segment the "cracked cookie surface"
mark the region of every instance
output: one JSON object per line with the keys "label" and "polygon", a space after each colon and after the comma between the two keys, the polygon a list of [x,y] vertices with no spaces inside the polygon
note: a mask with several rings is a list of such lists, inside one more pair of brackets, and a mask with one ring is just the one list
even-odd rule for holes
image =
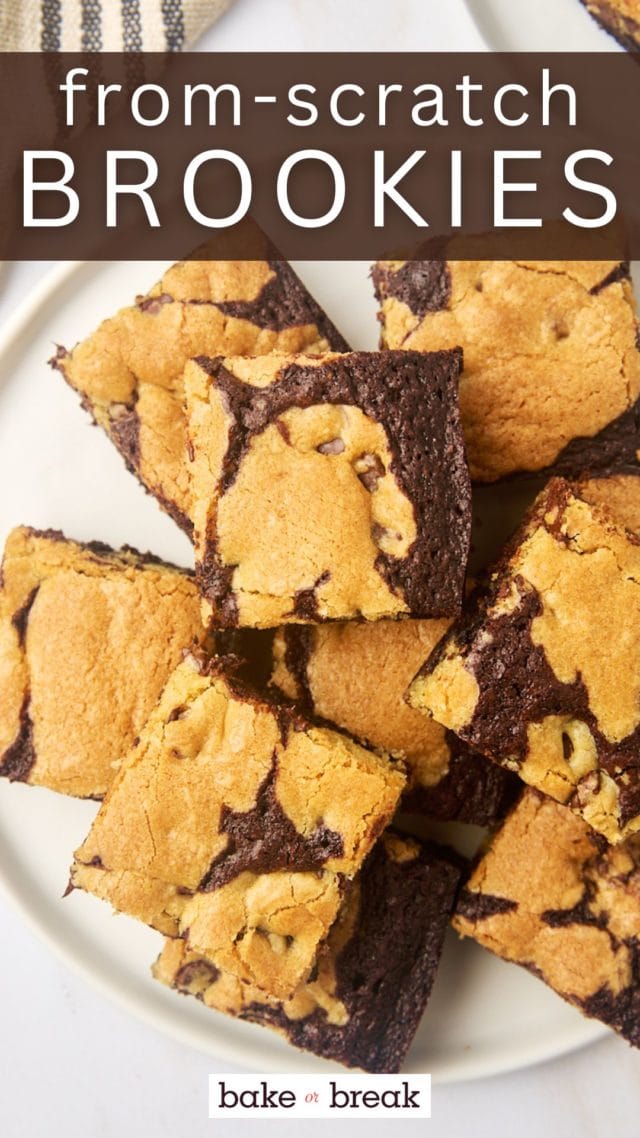
{"label": "cracked cookie surface", "polygon": [[461,935],[471,937],[501,957],[525,966],[587,1015],[601,1020],[640,1047],[640,847],[637,836],[611,847],[573,812],[528,788],[484,853],[461,895],[453,924]]}
{"label": "cracked cookie surface", "polygon": [[447,261],[379,262],[372,270],[382,325],[382,346],[390,348],[433,350],[462,346],[465,366],[460,382],[460,406],[471,477],[478,482],[490,482],[519,473],[549,470],[572,477],[585,470],[637,466],[640,447],[640,362],[635,305],[627,264],[613,262]]}
{"label": "cracked cookie surface", "polygon": [[520,775],[521,779],[575,810],[613,843],[640,829],[640,545],[634,535],[615,525],[609,514],[585,503],[564,480],[556,479],[538,496],[529,516],[493,572],[487,594],[478,598],[474,609],[453,628],[411,687],[410,699],[479,750]]}
{"label": "cracked cookie surface", "polygon": [[319,357],[274,355],[260,359],[219,358],[190,361],[184,376],[190,442],[198,584],[204,596],[204,611],[216,627],[234,626],[271,627],[284,623],[311,623],[352,618],[452,615],[459,611],[469,544],[470,494],[456,402],[460,353],[362,353]]}
{"label": "cracked cookie surface", "polygon": [[460,877],[460,868],[442,849],[387,831],[377,844],[347,894],[311,977],[287,1000],[267,999],[262,991],[214,967],[179,940],[168,940],[153,970],[157,979],[178,991],[195,995],[211,1008],[236,1017],[275,1028],[294,1045],[329,1059],[375,1072],[399,1071],[430,995]]}
{"label": "cracked cookie surface", "polygon": [[287,263],[279,259],[264,239],[265,261],[186,260],[173,265],[147,294],[102,323],[98,329],[70,352],[60,348],[52,363],[79,394],[86,409],[111,438],[130,469],[160,504],[189,535],[192,528],[190,488],[186,466],[186,441],[181,376],[189,358],[203,354],[262,355],[277,349],[286,352],[347,350],[345,341]]}
{"label": "cracked cookie surface", "polygon": [[466,747],[454,734],[408,705],[403,697],[415,673],[451,625],[450,619],[415,621],[381,621],[369,624],[346,623],[317,626],[287,626],[277,631],[273,648],[275,665],[271,682],[306,713],[331,721],[373,747],[397,754],[407,762],[408,782],[402,803],[404,809],[442,819],[489,825],[504,813],[520,784],[517,778]]}
{"label": "cracked cookie surface", "polygon": [[606,510],[617,524],[622,525],[634,535],[640,538],[640,470],[638,474],[617,474],[604,477],[581,480],[579,484],[579,496],[589,503]]}
{"label": "cracked cookie surface", "polygon": [[193,575],[128,549],[114,551],[100,543],[80,545],[53,531],[40,532],[23,527],[11,531],[5,546],[0,594],[0,775],[75,796],[98,798],[104,795],[118,767],[156,703],[170,673],[181,659],[183,650],[204,642],[205,637]]}
{"label": "cracked cookie surface", "polygon": [[[172,675],[158,704],[111,788],[88,837],[76,856],[70,883],[109,898],[111,877],[118,884],[124,871],[128,886],[140,886],[126,889],[127,913],[142,919],[148,902],[145,882],[150,881],[158,897],[151,922],[158,928],[168,915],[191,948],[207,957],[215,966],[280,998],[287,998],[307,975],[339,910],[345,885],[356,873],[394,811],[405,782],[403,772],[335,731],[309,725],[291,710],[261,700],[235,681],[218,658],[207,664],[195,657],[185,660]],[[165,899],[159,884],[170,889]]]}

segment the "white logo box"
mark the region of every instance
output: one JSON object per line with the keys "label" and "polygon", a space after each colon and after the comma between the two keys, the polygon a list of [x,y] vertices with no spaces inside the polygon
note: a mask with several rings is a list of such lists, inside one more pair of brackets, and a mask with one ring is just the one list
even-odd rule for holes
{"label": "white logo box", "polygon": [[394,1122],[402,1119],[431,1118],[431,1075],[380,1075],[355,1073],[334,1075],[312,1074],[272,1075],[209,1075],[209,1117],[217,1119],[250,1118],[309,1118],[326,1119],[349,1118],[393,1118]]}

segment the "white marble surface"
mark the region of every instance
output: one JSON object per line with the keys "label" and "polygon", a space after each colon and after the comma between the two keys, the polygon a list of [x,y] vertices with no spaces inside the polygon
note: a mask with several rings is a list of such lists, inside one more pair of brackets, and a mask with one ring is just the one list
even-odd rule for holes
{"label": "white marble surface", "polygon": [[[0,1132],[4,1138],[180,1138],[197,1138],[213,1132],[214,1123],[207,1121],[207,1074],[212,1068],[211,1059],[173,1043],[112,1006],[64,968],[38,943],[4,902],[0,901]],[[369,1123],[367,1133],[375,1137],[395,1131],[410,1136],[428,1132],[446,1138],[470,1134],[478,1138],[518,1134],[519,1138],[596,1138],[637,1134],[640,1108],[640,1056],[613,1037],[572,1056],[513,1075],[472,1083],[434,1089],[431,1123]],[[461,0],[281,0],[237,0],[235,6],[200,44],[205,50],[475,50],[483,44]],[[0,325],[48,267],[44,262],[9,266],[0,279]],[[320,1123],[296,1121],[298,1134],[319,1134]],[[268,1138],[282,1132],[281,1123],[263,1122],[259,1133]],[[230,1134],[243,1136],[249,1129],[240,1121],[226,1125]],[[346,1123],[334,1123],[333,1131],[346,1133]]]}

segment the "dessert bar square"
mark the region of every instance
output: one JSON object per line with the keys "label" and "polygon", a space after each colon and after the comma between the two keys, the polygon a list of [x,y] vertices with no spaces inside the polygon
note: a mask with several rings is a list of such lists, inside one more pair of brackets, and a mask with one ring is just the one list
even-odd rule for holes
{"label": "dessert bar square", "polygon": [[548,470],[572,477],[585,470],[636,466],[640,444],[640,358],[634,297],[627,264],[613,262],[445,261],[379,262],[373,272],[382,325],[383,347],[440,351],[460,344],[464,352],[464,369],[460,382],[460,405],[471,478],[480,482],[491,482],[520,473]]}
{"label": "dessert bar square", "polygon": [[415,621],[382,621],[366,624],[352,623],[311,626],[287,625],[275,634],[273,684],[296,703],[303,712],[335,723],[370,746],[400,755],[407,763],[408,781],[401,805],[405,810],[420,813],[445,821],[455,820],[487,826],[503,815],[521,787],[520,779],[474,752],[449,731],[405,702],[406,690],[425,657],[429,656],[451,624],[450,619]]}
{"label": "dessert bar square", "polygon": [[114,442],[132,472],[184,530],[191,534],[191,501],[185,454],[185,427],[182,406],[182,373],[189,357],[204,354],[265,354],[273,350],[317,352],[348,349],[345,341],[287,263],[263,240],[265,260],[233,261],[194,259],[176,263],[146,295],[138,297],[134,305],[121,310],[71,351],[60,349],[52,362],[81,397],[83,405]]}
{"label": "dessert bar square", "polygon": [[70,883],[108,898],[110,877],[120,889],[120,874],[127,873],[127,912],[142,919],[148,909],[147,880],[160,898],[160,882],[170,889],[159,911],[173,919],[181,897],[177,928],[194,950],[208,957],[214,965],[280,998],[286,998],[309,973],[320,946],[337,915],[346,883],[354,876],[395,810],[406,779],[401,771],[337,732],[307,724],[295,712],[264,701],[237,682],[218,657],[207,663],[192,656],[174,671],[159,702],[110,790],[85,843],[77,853]]}
{"label": "dessert bar square", "polygon": [[529,515],[492,574],[488,591],[478,599],[473,610],[451,629],[411,688],[412,705],[426,710],[470,744],[516,773],[526,782],[575,810],[612,842],[640,829],[640,547],[638,539],[614,523],[610,514],[581,500],[569,484],[557,478],[539,495]]}
{"label": "dessert bar square", "polygon": [[459,351],[426,354],[414,352],[356,352],[344,355],[201,359],[188,363],[184,377],[192,462],[197,578],[212,625],[264,627],[340,619],[454,615],[460,609],[469,544],[470,490],[459,422],[457,390],[461,356]]}
{"label": "dessert bar square", "polygon": [[288,1001],[268,1000],[261,991],[213,967],[210,962],[189,950],[182,940],[169,940],[153,969],[156,978],[176,990],[197,996],[210,1008],[276,1029],[295,1046],[340,1063],[374,1072],[399,1072],[428,1000],[439,963],[444,937],[460,878],[460,866],[442,850],[388,831],[377,843],[347,895],[311,978],[299,987]]}
{"label": "dessert bar square", "polygon": [[640,51],[640,0],[580,0],[589,12],[603,28],[607,31],[624,47],[629,51],[636,52]]}
{"label": "dessert bar square", "polygon": [[460,897],[453,925],[462,936],[469,936],[504,959],[523,965],[586,1015],[600,1020],[640,1047],[640,847],[637,836],[611,847],[570,810],[529,789],[490,843]]}
{"label": "dessert bar square", "polygon": [[22,526],[11,533],[5,547],[0,595],[0,774],[75,796],[97,798],[104,795],[118,767],[156,703],[170,673],[181,660],[183,651],[204,642],[198,596],[193,575],[127,548],[116,552],[101,543],[78,544],[53,531],[39,532]]}

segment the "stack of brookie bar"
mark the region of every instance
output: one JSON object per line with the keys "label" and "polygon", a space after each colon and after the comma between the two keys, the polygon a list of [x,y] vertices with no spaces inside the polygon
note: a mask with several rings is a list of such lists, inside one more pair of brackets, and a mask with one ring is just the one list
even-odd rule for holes
{"label": "stack of brookie bar", "polygon": [[[276,1028],[298,1047],[371,1071],[399,1070],[429,997],[449,922],[494,952],[530,968],[569,1001],[640,1043],[640,564],[638,480],[640,367],[633,296],[625,264],[425,261],[379,263],[373,273],[383,331],[380,352],[352,351],[292,271],[264,240],[264,261],[186,260],[72,351],[59,349],[54,364],[149,492],[194,541],[195,575],[133,550],[75,543],[56,531],[14,530],[6,543],[0,599],[0,774],[103,803],[71,867],[70,888],[84,889],[155,928],[167,939],[153,970],[159,980],[221,1012]],[[480,483],[533,484],[544,488],[495,565],[467,584],[472,507]],[[488,826],[490,833],[472,868],[454,851],[415,836],[415,817]]]}

